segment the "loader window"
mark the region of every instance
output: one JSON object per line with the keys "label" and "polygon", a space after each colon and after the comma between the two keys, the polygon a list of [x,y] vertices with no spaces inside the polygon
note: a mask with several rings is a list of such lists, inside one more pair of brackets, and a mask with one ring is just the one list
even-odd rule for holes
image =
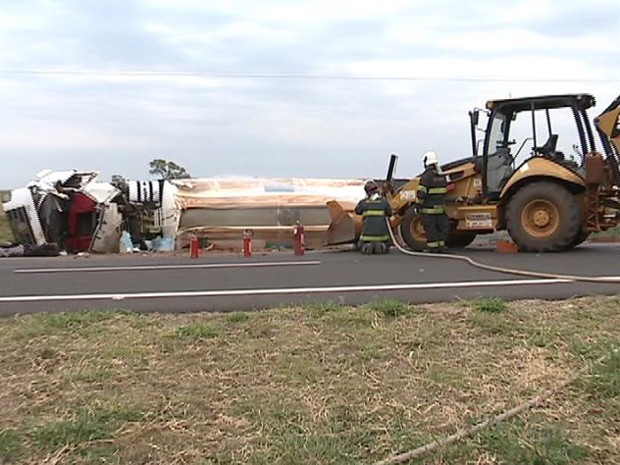
{"label": "loader window", "polygon": [[491,123],[489,138],[489,152],[492,153],[496,148],[501,147],[505,145],[504,141],[505,137],[504,133],[506,125],[506,116],[500,113],[496,113]]}
{"label": "loader window", "polygon": [[491,199],[498,197],[504,184],[513,172],[512,157],[510,146],[506,132],[510,123],[506,115],[501,113],[495,113],[491,122],[488,139],[488,155],[486,161],[486,172],[485,170],[487,194]]}
{"label": "loader window", "polygon": [[532,120],[532,115],[530,111],[525,111],[518,113],[518,117],[512,122],[510,130],[510,138],[516,140],[517,146],[521,148],[516,154],[516,167],[520,166],[528,158],[534,156],[543,156],[576,168],[583,163],[583,154],[587,152],[586,148],[582,146],[582,142],[572,109],[568,107],[546,110],[542,109],[534,111],[534,126]]}

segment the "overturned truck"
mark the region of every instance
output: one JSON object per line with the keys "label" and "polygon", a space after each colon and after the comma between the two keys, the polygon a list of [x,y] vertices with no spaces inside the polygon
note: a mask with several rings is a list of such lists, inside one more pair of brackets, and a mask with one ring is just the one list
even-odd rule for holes
{"label": "overturned truck", "polygon": [[364,180],[358,179],[276,178],[206,178],[174,181],[178,189],[176,197],[181,213],[177,241],[180,246],[192,235],[209,238],[225,248],[238,246],[245,230],[251,229],[256,248],[292,246],[294,225],[298,222],[305,226],[305,243],[307,247],[317,248],[325,245],[330,219],[327,203],[334,199],[351,209],[364,195]]}
{"label": "overturned truck", "polygon": [[363,196],[363,180],[355,179],[251,178],[218,178],[146,181],[100,182],[96,171],[56,171],[46,170],[37,174],[36,179],[23,188],[11,191],[10,199],[3,205],[16,241],[32,254],[75,253],[83,252],[114,253],[124,249],[169,251],[185,246],[191,236],[198,236],[212,242],[233,246],[242,239],[244,230],[251,229],[259,246],[293,243],[292,228],[298,221],[306,226],[308,246],[319,246],[325,243],[330,218],[326,204],[335,198],[344,205],[351,206]]}
{"label": "overturned truck", "polygon": [[97,171],[57,171],[45,170],[37,173],[36,178],[25,187],[11,191],[9,200],[3,206],[16,242],[24,247],[26,251],[46,251],[46,255],[54,251],[110,253],[119,251],[123,231],[128,231],[134,244],[139,245],[147,239],[155,237],[173,238],[176,233],[179,217],[174,196],[176,190],[175,186],[164,181],[136,181],[117,184],[99,181]]}

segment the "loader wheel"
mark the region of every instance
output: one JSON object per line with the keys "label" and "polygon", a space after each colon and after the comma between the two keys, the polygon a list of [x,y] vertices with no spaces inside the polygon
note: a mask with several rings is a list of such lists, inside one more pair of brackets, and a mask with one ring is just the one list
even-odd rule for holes
{"label": "loader wheel", "polygon": [[421,216],[416,214],[412,208],[409,208],[403,216],[400,225],[400,233],[407,246],[411,249],[417,251],[422,251],[426,246],[426,237]]}
{"label": "loader wheel", "polygon": [[466,232],[452,232],[446,241],[446,245],[451,248],[464,248],[471,244],[476,238],[476,233]]}
{"label": "loader wheel", "polygon": [[589,237],[591,233],[590,231],[586,231],[580,230],[580,231],[575,238],[573,242],[572,246],[575,247],[579,245],[585,241]]}
{"label": "loader wheel", "polygon": [[573,247],[576,236],[581,227],[581,210],[576,198],[564,187],[556,183],[545,181],[541,181],[526,185],[517,191],[509,201],[506,210],[506,224],[510,235],[521,251],[530,252],[549,252],[565,250]]}

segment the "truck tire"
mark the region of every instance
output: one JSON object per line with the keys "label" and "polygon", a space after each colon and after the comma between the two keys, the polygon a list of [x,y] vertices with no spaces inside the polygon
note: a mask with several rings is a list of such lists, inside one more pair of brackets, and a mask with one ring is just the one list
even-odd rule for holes
{"label": "truck tire", "polygon": [[408,208],[402,218],[400,225],[400,233],[407,246],[414,251],[422,251],[426,246],[426,237],[421,216],[415,213],[414,208]]}
{"label": "truck tire", "polygon": [[548,181],[538,181],[524,186],[517,191],[509,201],[506,210],[506,223],[509,234],[522,252],[551,252],[565,250],[572,248],[576,237],[581,228],[582,216],[580,207],[576,197],[560,184]]}

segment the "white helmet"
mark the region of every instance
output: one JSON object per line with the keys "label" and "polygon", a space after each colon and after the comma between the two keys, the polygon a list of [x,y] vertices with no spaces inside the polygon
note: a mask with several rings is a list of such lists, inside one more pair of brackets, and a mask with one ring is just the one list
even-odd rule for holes
{"label": "white helmet", "polygon": [[437,154],[433,151],[427,151],[426,153],[425,151],[423,158],[425,167],[432,165],[439,165],[439,162]]}

